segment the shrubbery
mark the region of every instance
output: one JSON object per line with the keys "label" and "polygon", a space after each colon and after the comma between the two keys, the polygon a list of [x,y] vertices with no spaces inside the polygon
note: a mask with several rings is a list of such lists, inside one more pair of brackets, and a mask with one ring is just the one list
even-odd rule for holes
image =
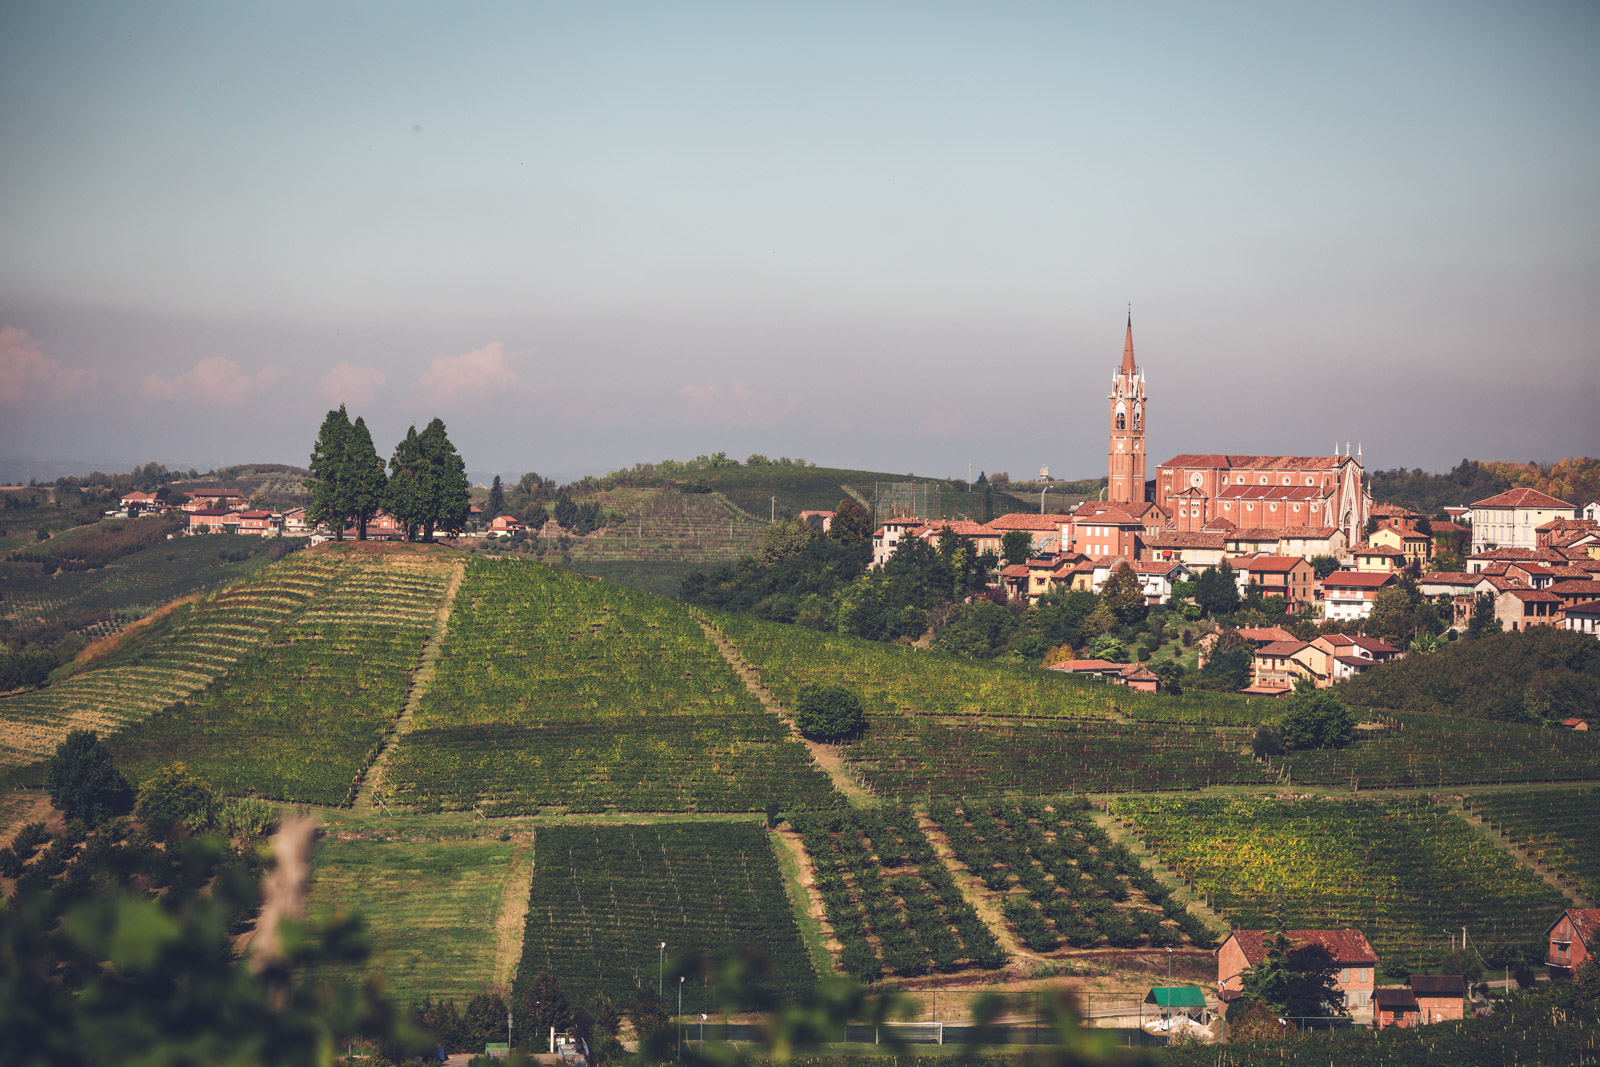
{"label": "shrubbery", "polygon": [[70,820],[80,820],[91,826],[128,811],[132,805],[132,791],[122,774],[115,768],[109,748],[100,741],[93,731],[72,731],[59,746],[49,765],[48,784],[52,803]]}
{"label": "shrubbery", "polygon": [[809,685],[801,689],[795,702],[794,720],[802,735],[809,739],[819,741],[837,741],[857,735],[865,727],[865,717],[859,697],[845,687]]}

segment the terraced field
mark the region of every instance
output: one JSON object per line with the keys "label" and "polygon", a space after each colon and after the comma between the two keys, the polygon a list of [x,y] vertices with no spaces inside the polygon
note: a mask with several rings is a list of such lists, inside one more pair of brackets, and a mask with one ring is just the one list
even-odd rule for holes
{"label": "terraced field", "polygon": [[753,823],[718,822],[644,826],[571,825],[539,829],[536,842],[537,858],[530,893],[518,986],[542,972],[552,975],[579,1005],[603,991],[621,1005],[643,988],[654,991],[665,959],[665,983],[676,987],[678,974],[686,972],[682,1005],[686,1013],[714,1009],[699,976],[674,963],[693,953],[710,958],[748,947],[758,950],[771,970],[764,984],[771,993],[793,998],[817,980],[784,891],[775,855],[763,828]]}
{"label": "terraced field", "polygon": [[469,809],[514,815],[557,804],[571,811],[725,811],[760,810],[771,800],[789,807],[831,806],[842,802],[801,743],[749,693],[686,611],[669,601],[522,561],[474,559],[456,603],[435,679],[415,715],[415,729],[398,744],[384,774],[399,801],[430,809]]}
{"label": "terraced field", "polygon": [[178,759],[227,792],[331,805],[349,803],[362,773],[379,752],[386,731],[400,715],[426,640],[431,634],[459,558],[432,553],[363,553],[331,546],[316,555],[336,563],[320,594],[201,694],[171,705],[130,729],[113,744],[120,762],[138,776]]}
{"label": "terraced field", "polygon": [[287,621],[330,582],[338,564],[322,553],[298,554],[264,574],[209,597],[176,617],[161,633],[101,666],[48,688],[0,700],[0,770],[36,761],[50,754],[70,730],[84,728],[111,735],[206,687],[262,645],[275,627]]}
{"label": "terraced field", "polygon": [[1249,929],[1355,927],[1362,929],[1382,959],[1400,967],[1435,962],[1448,947],[1442,932],[1465,928],[1493,967],[1505,954],[1537,946],[1541,933],[1565,905],[1564,897],[1448,811],[1419,799],[1375,801],[1123,797],[1112,800],[1110,808],[1236,927]]}

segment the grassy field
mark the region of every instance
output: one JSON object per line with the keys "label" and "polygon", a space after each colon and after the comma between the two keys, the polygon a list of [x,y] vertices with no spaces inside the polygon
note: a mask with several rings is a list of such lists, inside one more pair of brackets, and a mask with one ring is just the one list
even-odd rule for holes
{"label": "grassy field", "polygon": [[416,714],[415,729],[398,744],[385,776],[401,801],[422,807],[466,809],[482,803],[492,812],[514,814],[553,804],[579,811],[761,810],[772,799],[794,806],[829,806],[842,802],[802,745],[750,694],[686,610],[670,601],[523,561],[475,559],[458,595],[438,673]]}
{"label": "grassy field", "polygon": [[172,705],[131,728],[113,744],[120,762],[138,777],[178,759],[225,791],[330,805],[348,803],[357,777],[378,753],[384,733],[400,714],[425,641],[431,636],[450,579],[462,564],[458,557],[435,553],[364,554],[333,546],[317,554],[333,564],[313,602],[274,630],[266,642],[202,692]]}
{"label": "grassy field", "polygon": [[810,986],[817,978],[787,900],[775,856],[764,829],[753,822],[631,826],[574,825],[539,829],[518,984],[525,984],[542,971],[555,977],[577,1004],[587,1003],[596,993],[607,993],[619,1006],[629,1004],[640,987],[654,990],[664,958],[666,983],[677,986],[676,975],[687,974],[682,997],[685,1013],[709,1009],[710,1002],[697,974],[684,962],[691,956],[713,957],[752,947],[771,967],[765,983],[773,992],[791,997]]}
{"label": "grassy field", "polygon": [[1434,963],[1448,947],[1442,932],[1465,928],[1483,953],[1535,947],[1543,931],[1565,905],[1564,897],[1447,810],[1422,800],[1377,801],[1186,798],[1118,798],[1109,811],[1126,823],[1237,928],[1358,927],[1392,968]]}
{"label": "grassy field", "polygon": [[[362,973],[380,974],[392,994],[403,1004],[428,996],[454,998],[459,1003],[494,984],[502,911],[508,896],[521,892],[533,843],[524,837],[506,841],[441,832],[415,839],[387,840],[336,827],[315,846],[308,912],[313,917],[349,911],[362,915],[372,936],[373,955]],[[339,977],[357,977],[348,970]]]}
{"label": "grassy field", "polygon": [[1592,900],[1600,900],[1600,789],[1486,793],[1469,798],[1470,809],[1527,851],[1536,859],[1551,865],[1574,880],[1582,892]]}

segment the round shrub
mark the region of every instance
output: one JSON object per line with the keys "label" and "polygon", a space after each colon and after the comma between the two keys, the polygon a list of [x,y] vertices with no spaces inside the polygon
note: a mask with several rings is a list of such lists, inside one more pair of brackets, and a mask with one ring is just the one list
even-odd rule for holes
{"label": "round shrub", "polygon": [[185,765],[180,762],[160,769],[140,786],[135,813],[156,833],[165,834],[176,824],[183,824],[199,830],[210,824],[214,816],[217,799],[214,789],[206,780],[187,771]]}
{"label": "round shrub", "polygon": [[795,723],[804,737],[818,741],[835,741],[857,735],[865,726],[865,716],[858,696],[844,687],[808,685],[800,690],[794,709]]}

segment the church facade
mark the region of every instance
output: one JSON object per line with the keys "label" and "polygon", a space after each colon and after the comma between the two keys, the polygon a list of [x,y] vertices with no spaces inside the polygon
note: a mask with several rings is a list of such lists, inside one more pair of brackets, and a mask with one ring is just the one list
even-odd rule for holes
{"label": "church facade", "polygon": [[1130,314],[1121,366],[1114,376],[1109,399],[1108,486],[1106,503],[1149,521],[1158,512],[1167,530],[1183,533],[1219,532],[1231,530],[1342,530],[1348,545],[1360,542],[1372,505],[1359,450],[1322,456],[1209,454],[1182,453],[1157,466],[1152,489],[1146,478],[1148,401],[1146,377],[1135,361]]}

